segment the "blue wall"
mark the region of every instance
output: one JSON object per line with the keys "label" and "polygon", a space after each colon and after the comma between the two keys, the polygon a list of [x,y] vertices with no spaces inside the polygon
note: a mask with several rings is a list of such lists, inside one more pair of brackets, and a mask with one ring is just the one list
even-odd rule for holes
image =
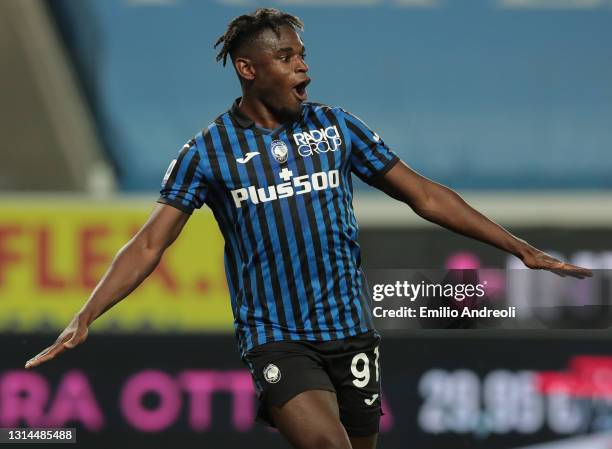
{"label": "blue wall", "polygon": [[[346,6],[288,6],[278,2],[266,3],[299,15],[306,22],[305,40],[313,82],[308,92],[312,100],[343,106],[365,120],[413,167],[432,178],[456,188],[519,189],[612,188],[612,2],[584,2],[590,8],[507,8],[514,0],[431,1],[432,7],[407,7],[388,1],[360,1],[370,6],[359,6],[345,0]],[[56,2],[69,18],[61,22],[82,68],[95,103],[106,146],[120,168],[122,188],[127,191],[156,191],[167,165],[184,142],[226,108],[241,93],[232,69],[216,64],[213,43],[231,18],[262,5],[249,0],[201,1],[154,1],[83,0]]]}

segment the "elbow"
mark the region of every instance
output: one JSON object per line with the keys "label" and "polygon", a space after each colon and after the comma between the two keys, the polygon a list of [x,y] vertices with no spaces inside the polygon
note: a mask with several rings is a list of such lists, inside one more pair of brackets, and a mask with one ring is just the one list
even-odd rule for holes
{"label": "elbow", "polygon": [[437,210],[432,206],[421,206],[419,207],[413,207],[414,212],[419,216],[425,220],[434,222],[436,221],[435,219],[438,215]]}
{"label": "elbow", "polygon": [[422,195],[417,198],[410,201],[405,201],[411,208],[416,214],[425,219],[430,220],[433,215],[434,217],[439,207],[439,205],[435,198],[430,195]]}
{"label": "elbow", "polygon": [[418,204],[416,204],[414,209],[417,214],[426,220],[440,224],[448,222],[455,219],[462,211],[466,203],[463,200],[456,192],[449,188],[437,184],[435,188],[430,190],[426,195],[422,195]]}
{"label": "elbow", "polygon": [[439,222],[440,218],[446,216],[451,213],[453,202],[448,200],[457,195],[453,191],[445,187],[436,185],[435,188],[425,190],[411,205],[411,206],[415,213],[426,220],[437,223]]}
{"label": "elbow", "polygon": [[404,185],[402,189],[397,189],[393,191],[393,197],[409,206],[417,215],[426,218],[437,211],[440,207],[440,196],[436,184],[423,178],[419,178],[416,182],[411,185]]}

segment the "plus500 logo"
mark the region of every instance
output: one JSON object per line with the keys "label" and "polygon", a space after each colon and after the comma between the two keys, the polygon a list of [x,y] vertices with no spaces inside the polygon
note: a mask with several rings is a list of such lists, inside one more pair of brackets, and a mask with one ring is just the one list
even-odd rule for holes
{"label": "plus500 logo", "polygon": [[316,130],[310,130],[306,132],[293,134],[293,138],[298,148],[299,154],[303,157],[307,157],[314,154],[325,153],[329,151],[335,151],[339,149],[342,143],[339,133],[336,126],[329,126],[329,127]]}
{"label": "plus500 logo", "polygon": [[233,190],[231,192],[236,208],[241,208],[244,202],[249,202],[256,204],[267,202],[282,198],[305,194],[310,192],[335,188],[339,186],[339,170],[332,170],[328,172],[317,172],[310,175],[306,175],[294,177],[289,181],[263,188],[257,188],[254,186],[245,187]]}

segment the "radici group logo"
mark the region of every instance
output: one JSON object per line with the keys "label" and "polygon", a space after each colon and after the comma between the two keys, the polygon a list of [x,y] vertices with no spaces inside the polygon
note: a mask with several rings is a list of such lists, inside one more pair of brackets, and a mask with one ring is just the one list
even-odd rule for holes
{"label": "radici group logo", "polygon": [[316,154],[325,153],[331,151],[336,151],[341,147],[342,141],[340,134],[336,126],[328,126],[330,127],[311,130],[293,134],[293,138],[298,148],[298,153],[303,157],[308,157]]}

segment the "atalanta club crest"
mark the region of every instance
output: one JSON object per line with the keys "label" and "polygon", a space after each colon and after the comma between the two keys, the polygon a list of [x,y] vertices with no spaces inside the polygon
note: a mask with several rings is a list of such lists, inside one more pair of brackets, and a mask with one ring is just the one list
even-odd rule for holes
{"label": "atalanta club crest", "polygon": [[264,369],[263,372],[265,380],[269,383],[276,383],[280,380],[281,376],[281,374],[280,370],[276,365],[272,364],[268,364]]}
{"label": "atalanta club crest", "polygon": [[282,164],[286,162],[288,158],[288,148],[286,144],[281,140],[274,140],[271,144],[271,150],[272,154],[277,161]]}

